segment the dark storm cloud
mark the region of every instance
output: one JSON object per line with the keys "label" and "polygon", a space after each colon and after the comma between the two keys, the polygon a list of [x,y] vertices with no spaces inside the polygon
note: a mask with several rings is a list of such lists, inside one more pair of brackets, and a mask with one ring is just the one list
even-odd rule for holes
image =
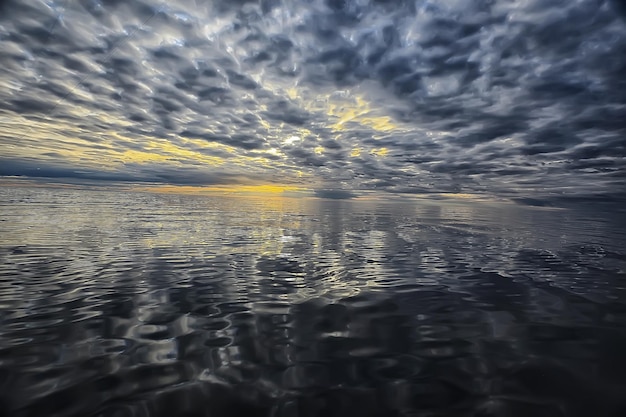
{"label": "dark storm cloud", "polygon": [[209,143],[217,143],[243,149],[244,150],[254,150],[261,149],[264,145],[263,139],[255,136],[234,133],[232,134],[206,134],[199,131],[185,130],[179,134],[184,137],[199,138]]}
{"label": "dark storm cloud", "polygon": [[287,150],[287,154],[295,160],[296,160],[299,165],[307,167],[321,167],[325,166],[328,162],[326,158],[323,158],[313,152],[308,151],[302,148],[295,148],[293,149]]}
{"label": "dark storm cloud", "polygon": [[[173,2],[96,0],[87,2],[3,2],[0,18],[0,113],[7,118],[22,116],[34,121],[60,121],[74,127],[72,134],[103,147],[113,145],[120,150],[145,150],[144,144],[159,138],[180,147],[229,160],[261,156],[285,172],[301,170],[320,184],[342,180],[351,188],[411,192],[437,191],[490,192],[506,196],[527,193],[547,197],[557,194],[620,193],[624,176],[626,152],[626,8],[621,0],[450,1],[291,1],[179,1]],[[161,167],[162,176],[150,165],[127,165],[120,177],[179,183],[212,183],[211,167],[186,170]],[[35,169],[36,158],[19,162],[22,172]],[[50,176],[85,174],[49,168]],[[350,112],[356,97],[370,106]],[[232,147],[232,152],[211,148],[211,144]],[[195,140],[208,143],[205,150]],[[268,178],[277,174],[268,168]]]}
{"label": "dark storm cloud", "polygon": [[22,176],[38,178],[40,177],[49,178],[73,178],[91,180],[122,181],[130,181],[137,180],[133,176],[119,172],[105,172],[75,167],[71,167],[57,166],[53,164],[42,163],[36,160],[14,160],[0,159],[0,175],[5,176]]}
{"label": "dark storm cloud", "polygon": [[44,113],[48,112],[52,110],[56,107],[53,101],[34,98],[26,98],[22,99],[17,99],[8,101],[7,103],[3,105],[3,108],[13,110],[19,112],[20,114],[31,113]]}
{"label": "dark storm cloud", "polygon": [[319,189],[315,191],[315,195],[320,198],[337,199],[350,199],[356,196],[352,193],[346,190],[326,189]]}
{"label": "dark storm cloud", "polygon": [[65,166],[57,162],[42,162],[35,160],[21,160],[0,158],[0,176],[21,176],[33,178],[43,178],[112,181],[140,183],[165,183],[179,185],[251,185],[256,184],[255,178],[240,174],[216,171],[208,173],[193,167],[175,169],[154,164],[142,164],[138,165],[128,164],[124,169],[113,171],[97,170],[79,166]]}
{"label": "dark storm cloud", "polygon": [[285,122],[297,126],[302,126],[307,122],[310,116],[306,112],[296,107],[286,100],[278,100],[270,104],[270,110],[262,113],[271,120]]}

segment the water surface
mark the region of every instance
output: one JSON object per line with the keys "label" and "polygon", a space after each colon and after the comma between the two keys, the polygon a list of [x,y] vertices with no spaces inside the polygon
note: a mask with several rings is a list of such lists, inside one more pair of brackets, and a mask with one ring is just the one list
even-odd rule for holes
{"label": "water surface", "polygon": [[53,188],[0,187],[0,409],[8,416],[567,416],[626,416],[626,236],[624,213],[600,207],[560,209],[531,208],[516,205],[439,201],[333,200],[275,197],[199,196]]}

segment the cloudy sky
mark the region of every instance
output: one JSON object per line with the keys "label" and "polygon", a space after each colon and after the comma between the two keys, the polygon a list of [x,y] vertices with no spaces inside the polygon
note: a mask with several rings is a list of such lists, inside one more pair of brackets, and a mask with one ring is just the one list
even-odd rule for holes
{"label": "cloudy sky", "polygon": [[617,0],[385,0],[83,0],[3,0],[0,15],[0,174],[66,180],[110,181],[195,186],[305,188],[322,194],[330,189],[344,197],[374,191],[415,194],[434,193],[484,194],[517,199],[554,197],[623,196],[626,184],[626,4]]}

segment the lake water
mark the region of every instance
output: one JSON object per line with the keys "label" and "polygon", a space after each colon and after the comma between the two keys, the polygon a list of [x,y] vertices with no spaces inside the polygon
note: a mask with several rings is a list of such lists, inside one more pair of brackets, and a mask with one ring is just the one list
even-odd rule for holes
{"label": "lake water", "polygon": [[339,200],[275,197],[202,196],[36,187],[3,187],[0,196],[0,414],[7,416],[327,416],[625,416],[626,404],[626,214],[614,208],[593,206],[565,209],[532,208],[509,204],[437,201]]}

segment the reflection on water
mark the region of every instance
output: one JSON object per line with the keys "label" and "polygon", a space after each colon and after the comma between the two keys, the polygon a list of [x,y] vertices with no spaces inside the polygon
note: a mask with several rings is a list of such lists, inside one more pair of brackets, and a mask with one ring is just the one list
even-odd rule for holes
{"label": "reflection on water", "polygon": [[298,199],[189,196],[6,187],[0,193],[0,408],[9,416],[626,416],[626,265],[624,220],[617,214],[604,218],[598,211],[533,209],[504,205]]}

